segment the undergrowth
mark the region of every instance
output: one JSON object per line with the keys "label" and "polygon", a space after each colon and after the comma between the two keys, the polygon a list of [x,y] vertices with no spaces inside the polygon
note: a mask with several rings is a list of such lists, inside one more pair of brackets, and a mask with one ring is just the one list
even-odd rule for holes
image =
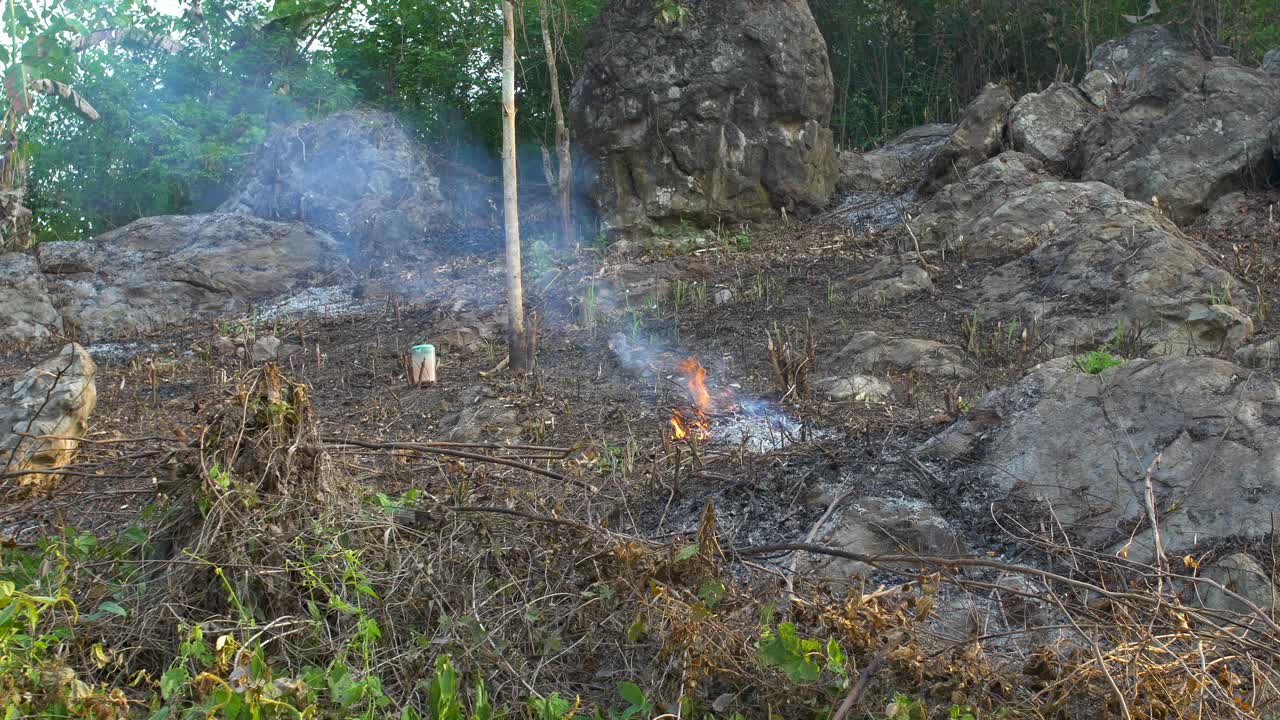
{"label": "undergrowth", "polygon": [[[129,528],[108,539],[72,530],[34,546],[4,548],[0,593],[0,702],[5,718],[335,718],[599,720],[887,717],[891,720],[1076,717],[1081,707],[1137,718],[1243,717],[1274,702],[1275,622],[1232,620],[1182,605],[1166,580],[1108,557],[1076,553],[1058,575],[984,558],[963,574],[951,560],[906,557],[881,566],[900,583],[871,588],[799,577],[781,582],[789,547],[722,548],[714,506],[708,501],[695,534],[652,540],[611,531],[592,512],[605,492],[591,484],[618,465],[565,459],[555,474],[543,448],[521,463],[518,446],[437,446],[322,437],[311,418],[308,391],[270,367],[246,372],[187,444],[121,451],[111,472],[163,478],[157,498]],[[1029,576],[1027,597],[1062,610],[1043,627],[977,624],[966,634],[939,623],[939,610],[960,594],[974,611],[989,606],[1000,573]],[[1001,643],[1021,633],[1044,638],[1010,653]],[[1072,624],[1092,629],[1087,642],[1050,631]]]}

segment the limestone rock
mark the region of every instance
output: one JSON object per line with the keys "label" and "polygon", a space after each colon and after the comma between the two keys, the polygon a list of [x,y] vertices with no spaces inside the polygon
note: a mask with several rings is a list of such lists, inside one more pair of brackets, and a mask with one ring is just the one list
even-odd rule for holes
{"label": "limestone rock", "polygon": [[1050,179],[1041,161],[1026,154],[1010,151],[1001,154],[977,166],[965,174],[963,182],[953,183],[936,194],[925,203],[912,223],[926,249],[941,249],[948,253],[964,245],[966,259],[986,257],[987,253],[1006,254],[1008,245],[998,239],[972,235],[973,225],[992,215],[1006,203],[1008,194]]}
{"label": "limestone rock", "polygon": [[818,382],[819,388],[833,401],[853,400],[861,402],[874,403],[884,402],[892,393],[892,389],[889,384],[880,378],[868,375],[853,375],[848,377],[836,377],[826,378]]}
{"label": "limestone rock", "polygon": [[[931,505],[925,501],[912,498],[860,497],[847,500],[847,507],[822,541],[822,545],[872,555],[917,553],[936,555],[963,554],[967,546],[956,529]],[[836,579],[846,579],[852,575],[864,575],[873,571],[871,567],[859,562],[838,558],[823,557],[813,559],[810,566],[817,574]]]}
{"label": "limestone rock", "polygon": [[1198,228],[1234,242],[1267,242],[1280,231],[1280,218],[1278,214],[1277,197],[1273,194],[1241,192],[1233,192],[1218,198],[1197,224]]}
{"label": "limestone rock", "polygon": [[1006,88],[989,83],[966,108],[959,125],[935,155],[921,190],[926,195],[932,194],[963,177],[968,171],[1004,149],[1004,131],[1007,115],[1014,105],[1014,100]]}
{"label": "limestone rock", "polygon": [[1097,107],[1103,109],[1107,108],[1111,96],[1118,86],[1118,82],[1114,76],[1104,70],[1095,69],[1088,72],[1079,84],[1080,91]]}
{"label": "limestone rock", "polygon": [[28,473],[17,480],[22,485],[41,485],[56,483],[57,476],[47,473],[69,463],[87,429],[88,420],[96,405],[95,365],[85,348],[69,343],[57,354],[19,376],[0,398],[0,460],[6,473]]}
{"label": "limestone rock", "polygon": [[1241,347],[1235,351],[1233,358],[1235,362],[1247,367],[1268,369],[1280,366],[1280,338],[1274,338],[1267,341]]}
{"label": "limestone rock", "polygon": [[1265,53],[1261,67],[1266,72],[1280,75],[1280,48],[1276,48]]}
{"label": "limestone rock", "polygon": [[1239,309],[1232,306],[1220,304],[1212,304],[1205,306],[1197,307],[1188,314],[1183,328],[1194,347],[1212,349],[1233,349],[1242,346],[1253,334],[1253,323],[1251,318]]}
{"label": "limestone rock", "polygon": [[411,137],[389,113],[352,111],[276,130],[267,139],[238,188],[218,211],[250,215],[270,220],[305,223],[321,229],[346,245],[363,262],[371,264],[389,260],[429,257],[433,248],[432,241],[453,223],[452,211],[441,190],[441,181]]}
{"label": "limestone rock", "polygon": [[11,343],[44,340],[61,330],[62,318],[53,305],[49,295],[47,284],[35,260],[29,255],[22,253],[7,253],[0,256],[0,340]]}
{"label": "limestone rock", "polygon": [[835,150],[829,125],[834,93],[825,42],[805,3],[744,0],[708,0],[686,4],[688,18],[667,23],[651,0],[611,0],[588,33],[585,63],[571,94],[570,107],[575,140],[588,170],[579,187],[588,188],[607,231],[627,232],[686,219],[702,225],[777,217],[780,208],[794,213],[822,208],[835,188]]}
{"label": "limestone rock", "polygon": [[1096,111],[1081,93],[1067,83],[1058,82],[1051,85],[1043,92],[1028,94],[1019,99],[1009,114],[1009,132],[1013,148],[1041,160],[1053,172],[1060,175],[1073,175],[1078,169],[1079,160],[1077,145],[1079,133]]}
{"label": "limestone rock", "polygon": [[956,129],[954,125],[930,124],[907,130],[878,149],[866,152],[844,151],[839,154],[839,175],[836,189],[841,193],[856,192],[899,192],[918,183],[934,155]]}
{"label": "limestone rock", "polygon": [[263,363],[277,360],[279,351],[283,343],[280,339],[274,336],[269,335],[257,339],[252,348],[251,353],[251,358],[254,363]]}
{"label": "limestone rock", "polygon": [[[969,172],[964,183],[953,184],[924,206],[916,221],[926,243],[960,249],[966,259],[996,259],[1006,261],[964,294],[983,322],[1017,320],[1025,327],[1035,324],[1037,337],[1060,347],[1095,345],[1112,339],[1118,326],[1142,329],[1146,343],[1157,353],[1168,354],[1219,350],[1225,337],[1229,344],[1243,342],[1253,330],[1245,318],[1228,323],[1223,311],[1208,311],[1211,302],[1235,284],[1231,275],[1208,260],[1175,225],[1148,204],[1126,199],[1120,192],[1102,183],[1053,181],[1038,172],[1038,160],[1006,152]],[[1213,337],[1205,323],[1217,324],[1223,337]]]}
{"label": "limestone rock", "polygon": [[1187,224],[1206,211],[1216,198],[1271,173],[1272,152],[1266,140],[1280,115],[1280,80],[1258,68],[1246,68],[1229,58],[1206,59],[1179,41],[1165,27],[1141,27],[1124,38],[1101,44],[1092,57],[1091,68],[1106,70],[1122,80],[1121,87],[1104,112],[1093,118],[1080,134],[1083,178],[1102,181],[1119,189],[1131,198],[1147,202],[1158,196],[1160,204],[1176,221]]}
{"label": "limestone rock", "polygon": [[833,365],[848,368],[853,373],[873,374],[887,369],[899,372],[913,371],[923,375],[948,378],[972,377],[974,371],[966,366],[963,353],[957,348],[927,339],[893,337],[872,331],[864,331],[855,334],[832,358]]}
{"label": "limestone rock", "polygon": [[1218,588],[1202,583],[1189,583],[1203,607],[1251,616],[1254,612],[1248,602],[1265,612],[1271,609],[1276,598],[1277,589],[1268,572],[1251,556],[1240,551],[1218,560],[1200,572],[1201,577],[1216,582],[1232,593],[1246,599],[1248,603]]}
{"label": "limestone rock", "polygon": [[[1280,511],[1280,385],[1259,373],[1210,357],[1172,357],[1131,361],[1093,376],[1076,369],[1073,358],[1061,358],[1035,367],[1020,382],[986,395],[970,414],[984,420],[962,419],[917,449],[920,456],[945,461],[945,475],[961,486],[986,488],[1002,510],[1016,514],[1032,527],[1050,507],[1067,529],[1089,547],[1116,549],[1125,544],[1146,511],[1144,500],[1146,471],[1158,453],[1161,459],[1152,474],[1164,545],[1171,554],[1224,538],[1258,538],[1270,533],[1272,515]],[[1149,530],[1139,530],[1129,558],[1141,561],[1150,550]]]}
{"label": "limestone rock", "polygon": [[145,332],[195,319],[245,311],[251,302],[285,292],[325,275],[345,262],[333,237],[296,223],[280,223],[234,214],[145,217],[84,243],[50,243],[39,246],[39,263],[47,278],[52,301],[68,323],[75,326],[78,337],[96,339]]}
{"label": "limestone rock", "polygon": [[850,278],[847,282],[850,300],[856,303],[866,303],[881,307],[890,303],[933,291],[934,286],[929,274],[915,258],[906,256],[882,257],[869,269]]}

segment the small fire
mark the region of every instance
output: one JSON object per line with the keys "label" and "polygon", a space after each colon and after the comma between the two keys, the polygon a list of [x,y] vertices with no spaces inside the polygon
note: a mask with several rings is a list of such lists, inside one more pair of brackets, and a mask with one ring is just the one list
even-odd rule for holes
{"label": "small fire", "polygon": [[676,369],[684,378],[692,401],[696,409],[703,414],[711,413],[713,409],[712,400],[705,383],[706,371],[700,364],[696,358],[691,357],[680,362]]}
{"label": "small fire", "polygon": [[672,428],[672,438],[675,440],[683,440],[688,437],[688,433],[684,425],[682,418],[677,410],[673,410],[673,413],[670,419],[670,423]]}
{"label": "small fire", "polygon": [[703,413],[695,409],[691,410],[688,417],[677,408],[672,408],[670,423],[672,433],[671,439],[677,441],[691,439],[695,442],[705,441],[710,435],[708,418]]}

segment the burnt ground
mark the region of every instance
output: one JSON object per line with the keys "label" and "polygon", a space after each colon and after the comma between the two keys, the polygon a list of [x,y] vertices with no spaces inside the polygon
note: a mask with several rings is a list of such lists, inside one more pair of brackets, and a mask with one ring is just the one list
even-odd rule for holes
{"label": "burnt ground", "polygon": [[[872,232],[816,222],[689,238],[676,231],[621,249],[555,250],[536,237],[526,240],[527,291],[540,325],[537,369],[527,378],[494,369],[505,355],[498,301],[503,295],[502,259],[491,254],[455,255],[432,267],[392,268],[308,302],[284,300],[241,317],[202,322],[169,332],[90,347],[100,368],[92,438],[187,437],[199,432],[205,410],[250,363],[242,354],[219,354],[214,348],[219,333],[251,346],[253,338],[272,333],[302,349],[280,363],[285,375],[309,385],[322,436],[385,441],[457,440],[531,443],[572,449],[568,465],[577,478],[602,490],[595,519],[625,531],[660,537],[692,531],[708,497],[715,501],[723,534],[737,545],[800,541],[834,495],[848,490],[925,499],[965,532],[971,547],[1002,550],[989,523],[964,508],[980,488],[961,489],[908,459],[908,450],[947,424],[985,393],[1014,381],[1049,353],[1000,342],[1004,327],[985,329],[974,346],[963,326],[971,311],[959,295],[992,268],[929,255],[936,291],[899,301],[855,302],[850,278],[864,272],[880,258],[897,254],[910,263],[910,238],[900,231]],[[829,401],[819,392],[784,399],[769,362],[767,333],[783,328],[802,335],[808,328],[817,346],[811,381],[834,373],[830,359],[853,333],[865,330],[940,341],[964,349],[973,377],[948,381],[881,372],[894,389],[887,402]],[[741,413],[724,410],[758,401],[775,420],[786,416],[792,430],[776,446],[767,422],[762,425],[767,451],[721,436],[700,445],[697,464],[686,465],[675,487],[675,468],[689,450],[667,438],[671,407],[689,407],[689,397],[673,363],[690,355],[708,368],[707,385],[723,411],[711,418],[712,429],[744,421]],[[68,519],[85,528],[118,528],[151,499],[156,486],[108,476],[72,479],[48,501],[23,502],[5,512],[9,532],[28,537],[45,523]],[[1280,232],[1262,224],[1250,232],[1201,234],[1200,241],[1256,296],[1280,299]],[[440,382],[429,389],[407,387],[402,357],[411,343],[433,341],[441,348]],[[623,366],[608,343],[619,332],[646,350],[647,374]],[[431,476],[367,472],[368,482],[389,492],[434,482]],[[5,377],[29,368],[43,353],[21,351],[0,358]],[[1266,310],[1253,312],[1257,341],[1274,336],[1280,325]],[[113,445],[89,445],[79,458],[84,462]],[[664,279],[627,285],[620,276]],[[1257,204],[1275,203],[1275,196],[1258,195]],[[726,303],[715,299],[724,289],[733,294]]]}
{"label": "burnt ground", "polygon": [[[270,585],[290,565],[259,537],[292,536],[301,559],[355,537],[384,602],[376,608],[389,639],[380,656],[398,703],[413,702],[438,653],[446,651],[484,675],[503,706],[514,709],[543,684],[607,707],[619,680],[635,681],[665,699],[680,697],[701,673],[700,698],[743,707],[749,717],[803,716],[836,699],[822,687],[781,684],[751,661],[765,615],[773,607],[810,637],[841,637],[857,667],[870,668],[900,636],[906,638],[864,700],[880,708],[901,690],[925,696],[941,709],[967,702],[989,715],[1025,703],[1032,717],[1095,717],[1114,687],[1062,619],[1075,617],[1106,634],[1102,642],[1121,649],[1146,641],[1150,604],[1095,604],[1096,595],[1046,594],[1044,586],[993,567],[874,572],[859,586],[806,573],[779,595],[794,554],[745,551],[722,572],[698,533],[709,499],[722,548],[805,542],[829,508],[826,530],[843,526],[842,498],[894,499],[934,507],[980,561],[1032,562],[1049,554],[992,526],[987,488],[966,486],[944,469],[915,462],[910,450],[964,413],[984,392],[1007,385],[1049,354],[1038,341],[1026,352],[998,325],[966,336],[964,295],[990,268],[926,254],[936,291],[896,301],[855,301],[853,279],[885,257],[913,263],[909,237],[812,222],[692,241],[674,232],[628,248],[554,250],[536,237],[526,238],[527,291],[540,328],[537,369],[527,377],[496,370],[504,356],[502,259],[491,254],[455,254],[431,266],[388,268],[339,288],[304,291],[235,318],[202,321],[164,333],[89,346],[98,363],[96,411],[71,473],[43,494],[11,494],[0,515],[5,542],[25,545],[73,526],[106,538],[138,523],[173,580],[145,591],[136,582],[121,588],[134,622],[89,625],[105,647],[133,648],[120,678],[168,666],[183,622],[235,627],[196,563],[164,554],[194,529],[262,604],[262,620],[301,614],[297,598],[313,592],[302,584]],[[306,385],[310,410],[334,471],[343,475],[341,498],[270,491],[181,492],[212,477],[191,458],[237,456],[203,441],[243,422],[257,373],[242,352],[218,350],[220,335],[245,347],[269,332],[301,349],[278,364],[285,376]],[[837,371],[833,358],[853,333],[868,330],[962,347],[971,378],[945,380],[882,370],[893,391],[885,403],[828,400],[821,392],[784,397],[768,360],[768,331],[807,329],[816,343],[812,381]],[[1280,235],[1273,224],[1198,239],[1247,288],[1258,341],[1274,337],[1279,327],[1264,299],[1280,297]],[[522,449],[521,460],[563,476],[562,481],[484,462],[395,451],[392,442],[518,443],[563,450]],[[672,407],[689,410],[690,398],[675,363],[692,355],[708,369],[711,438],[693,448],[668,437]],[[439,383],[430,388],[408,388],[401,357],[409,346],[425,340],[440,347]],[[1164,660],[1139,671],[1133,686],[1156,698],[1159,688],[1211,687]],[[420,494],[408,518],[363,512],[373,499],[349,492],[352,482],[393,497],[412,488]],[[0,373],[10,378],[57,347],[0,355]],[[1189,640],[1193,658],[1208,644],[1233,659],[1244,651],[1208,631]],[[109,592],[93,562],[79,591],[87,608]],[[191,498],[261,502],[207,514]],[[337,654],[351,637],[341,618],[326,616]],[[609,343],[620,333],[641,358],[625,364]],[[708,581],[721,582],[722,605],[701,598]],[[295,513],[319,524],[314,534],[288,526]],[[1133,658],[1116,656],[1112,669],[1128,678]],[[700,555],[682,565],[675,550],[692,548]],[[1236,660],[1239,675],[1271,677]],[[1076,559],[1055,558],[1039,567],[1064,567]],[[365,453],[351,439],[382,446]]]}

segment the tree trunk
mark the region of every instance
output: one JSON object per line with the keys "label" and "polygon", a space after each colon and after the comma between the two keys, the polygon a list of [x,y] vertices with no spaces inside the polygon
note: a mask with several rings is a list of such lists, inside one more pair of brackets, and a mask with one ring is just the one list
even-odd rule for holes
{"label": "tree trunk", "polygon": [[551,0],[539,0],[540,22],[549,75],[551,107],[555,122],[555,141],[559,167],[558,171],[556,189],[558,193],[562,230],[562,241],[567,245],[575,241],[571,206],[572,168],[569,137],[566,125],[560,95],[556,57],[548,20],[548,5]]}
{"label": "tree trunk", "polygon": [[528,369],[528,344],[525,332],[517,188],[514,71],[515,42],[514,37],[514,9],[512,0],[503,0],[502,4],[504,25],[502,79],[503,127],[503,190],[505,222],[507,290],[508,300],[508,336],[510,367],[514,372]]}

